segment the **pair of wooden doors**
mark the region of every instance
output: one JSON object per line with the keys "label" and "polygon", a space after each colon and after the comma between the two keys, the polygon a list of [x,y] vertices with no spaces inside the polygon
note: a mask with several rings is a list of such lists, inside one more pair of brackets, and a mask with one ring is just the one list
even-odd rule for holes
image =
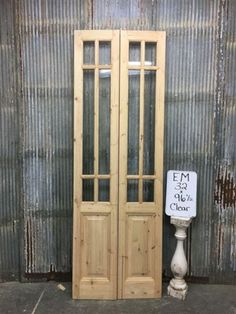
{"label": "pair of wooden doors", "polygon": [[162,199],[163,145],[164,92],[165,39],[165,32],[104,30],[90,31],[75,31],[74,94],[74,205],[73,228],[73,298],[78,299],[154,298],[161,296],[162,266]]}

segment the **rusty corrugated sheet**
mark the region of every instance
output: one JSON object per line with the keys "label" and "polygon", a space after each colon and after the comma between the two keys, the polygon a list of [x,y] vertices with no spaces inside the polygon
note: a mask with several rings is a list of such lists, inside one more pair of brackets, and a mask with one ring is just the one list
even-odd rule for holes
{"label": "rusty corrugated sheet", "polygon": [[233,1],[222,1],[219,13],[221,17],[221,24],[219,24],[218,71],[218,85],[216,107],[216,122],[215,141],[216,161],[215,165],[216,171],[216,176],[214,192],[214,199],[215,205],[213,219],[213,228],[212,239],[214,239],[212,247],[212,261],[211,274],[213,282],[226,282],[230,283],[236,281],[236,162],[236,88],[236,24],[235,20],[236,12],[236,3]]}
{"label": "rusty corrugated sheet", "polygon": [[72,146],[73,127],[72,122],[73,98],[73,31],[80,28],[79,24],[80,18],[80,1],[28,1],[19,1],[21,50],[22,59],[23,121],[21,121],[23,130],[23,145],[22,149],[23,161],[24,219],[24,233],[25,251],[24,270],[26,274],[49,274],[49,278],[54,272],[68,273],[71,271],[72,213]]}
{"label": "rusty corrugated sheet", "polygon": [[[165,116],[165,171],[172,169],[192,170],[198,172],[198,191],[197,218],[193,222],[188,233],[188,240],[186,246],[188,256],[190,276],[209,277],[211,238],[211,217],[213,208],[212,195],[214,187],[214,120],[217,62],[217,38],[219,1],[172,1],[158,1],[156,11],[156,29],[167,30],[167,56]],[[169,267],[173,252],[173,230],[169,225],[169,218],[165,217],[164,249],[164,269],[169,276],[170,272]]]}
{"label": "rusty corrugated sheet", "polygon": [[[3,8],[0,13],[9,16],[9,23],[4,23],[1,28],[5,30],[9,48],[2,48],[4,41],[0,38],[1,52],[1,75],[6,74],[8,64],[14,67],[12,60],[19,60],[21,72],[15,63],[15,69],[18,73],[18,84],[9,80],[0,83],[1,89],[14,91],[2,94],[5,100],[1,104],[1,137],[4,144],[1,148],[1,169],[5,194],[0,203],[1,227],[1,238],[6,248],[14,241],[11,258],[8,252],[1,260],[1,279],[11,265],[17,266],[18,251],[24,252],[20,272],[33,276],[57,272],[68,273],[71,269],[72,215],[72,132],[73,90],[73,30],[78,29],[102,29],[109,28],[166,30],[167,37],[165,123],[165,172],[170,169],[195,170],[198,174],[198,214],[191,227],[186,247],[189,263],[189,276],[209,278],[211,282],[235,282],[236,260],[236,245],[235,184],[236,178],[235,153],[236,115],[235,111],[236,39],[236,28],[235,24],[236,4],[234,0],[187,0],[132,0],[128,1],[96,0],[81,1],[77,0],[36,0],[19,0],[17,1],[0,1]],[[166,276],[170,275],[170,261],[175,247],[174,232],[169,223],[169,218],[165,217],[164,224],[164,260],[163,269]],[[7,223],[19,215],[19,199],[8,194],[17,189],[18,185],[21,189],[21,214],[23,223],[21,244],[17,242],[13,227]],[[18,178],[16,172],[16,161],[17,145],[10,145],[11,141],[17,141],[17,124],[11,125],[17,118],[17,109],[20,114],[20,146],[18,150],[18,158],[23,164]],[[14,156],[8,169],[5,156]],[[14,26],[16,33],[13,37],[9,24]],[[16,96],[20,93],[23,97],[16,101]],[[15,39],[17,51],[13,51]],[[13,23],[14,15],[17,25]]]}
{"label": "rusty corrugated sheet", "polygon": [[14,30],[15,32],[14,14],[14,1],[0,1],[0,12],[1,16],[0,21],[0,281],[5,280],[17,280],[19,275],[19,201],[17,187],[18,176],[17,171],[17,148],[18,138],[17,107],[16,64],[15,43]]}

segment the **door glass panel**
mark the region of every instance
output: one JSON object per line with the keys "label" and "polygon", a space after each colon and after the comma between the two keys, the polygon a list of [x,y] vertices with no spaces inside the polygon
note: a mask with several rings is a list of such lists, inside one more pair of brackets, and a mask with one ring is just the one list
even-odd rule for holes
{"label": "door glass panel", "polygon": [[83,75],[83,174],[94,174],[94,70],[84,70]]}
{"label": "door glass panel", "polygon": [[138,180],[134,179],[132,179],[127,181],[127,201],[130,202],[138,202]]}
{"label": "door glass panel", "polygon": [[110,99],[111,77],[111,70],[103,69],[99,71],[99,174],[110,174]]}
{"label": "door glass panel", "polygon": [[144,76],[144,144],[143,167],[143,174],[150,175],[154,174],[154,162],[155,140],[155,93],[156,75],[156,71],[145,71]]}
{"label": "door glass panel", "polygon": [[111,43],[109,42],[99,42],[99,64],[101,65],[106,64],[110,64],[111,62]]}
{"label": "door glass panel", "polygon": [[94,199],[94,180],[92,179],[85,179],[83,180],[82,195],[82,200],[85,201],[93,201]]}
{"label": "door glass panel", "polygon": [[141,55],[140,42],[130,42],[129,45],[129,65],[140,65],[141,63]]}
{"label": "door glass panel", "polygon": [[94,64],[95,62],[95,45],[93,41],[85,41],[83,44],[83,63],[86,64]]}
{"label": "door glass panel", "polygon": [[156,43],[145,43],[145,65],[152,66],[156,65]]}
{"label": "door glass panel", "polygon": [[143,202],[153,202],[154,200],[154,180],[143,180]]}
{"label": "door glass panel", "polygon": [[99,180],[99,187],[98,200],[101,201],[109,201],[110,187],[110,183],[109,179],[102,179],[104,180]]}
{"label": "door glass panel", "polygon": [[134,70],[129,70],[128,89],[128,165],[127,174],[138,174],[139,160],[139,117],[140,97],[139,93],[140,85],[140,71]]}

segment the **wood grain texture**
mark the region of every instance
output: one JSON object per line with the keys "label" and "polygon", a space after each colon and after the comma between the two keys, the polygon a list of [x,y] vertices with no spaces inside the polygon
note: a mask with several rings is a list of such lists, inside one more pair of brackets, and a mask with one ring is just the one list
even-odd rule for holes
{"label": "wood grain texture", "polygon": [[[120,91],[120,149],[119,172],[119,245],[119,285],[118,294],[119,298],[155,298],[161,297],[162,269],[162,192],[163,178],[163,138],[164,104],[164,74],[165,52],[165,32],[155,32],[121,31],[121,57],[120,74],[121,78]],[[140,85],[139,140],[139,175],[134,175],[127,174],[127,167],[128,107],[128,69],[134,69],[128,63],[128,49],[130,41],[141,42],[141,65],[136,67],[141,73]],[[155,120],[155,163],[154,176],[143,176],[143,149],[144,113],[144,70],[152,70],[156,71]],[[144,62],[145,46],[145,42],[152,42],[157,43],[158,47],[157,52],[157,66],[145,66]],[[127,203],[127,178],[135,178],[139,179],[139,202]],[[149,203],[143,202],[143,178],[151,178],[155,180],[154,195],[154,202]]]}
{"label": "wood grain texture", "polygon": [[[74,202],[73,245],[73,293],[73,299],[117,299],[117,221],[118,199],[117,187],[118,185],[118,139],[119,71],[119,31],[75,31],[75,81],[74,124]],[[99,68],[111,68],[111,76],[110,131],[111,140],[110,143],[110,173],[107,175],[100,175],[98,167],[99,163],[99,140],[98,138],[99,128],[104,127],[99,125]],[[94,174],[85,176],[82,172],[83,136],[83,69],[94,69],[95,73],[94,126]],[[98,64],[99,60],[99,41],[111,41],[111,60],[112,66],[102,66]],[[95,41],[95,64],[90,66],[83,65],[83,41]],[[82,202],[82,178],[88,178],[94,180],[94,202]],[[98,202],[98,179],[105,178],[110,179],[110,202]]]}
{"label": "wood grain texture", "polygon": [[[75,35],[75,68],[74,135],[74,202],[73,245],[73,298],[86,299],[146,298],[155,298],[161,296],[162,269],[162,217],[163,153],[164,84],[165,44],[165,32],[107,31],[77,31]],[[134,67],[140,71],[140,90],[138,90],[140,100],[139,123],[139,166],[137,175],[127,174],[128,114],[128,70],[135,68],[128,64],[129,41],[141,42],[141,65]],[[110,140],[110,173],[105,175],[99,174],[99,143],[98,134],[100,126],[99,121],[99,71],[101,67],[98,63],[99,41],[111,41],[111,65],[103,67],[111,70]],[[94,174],[82,174],[83,136],[83,69],[95,69],[94,129]],[[144,115],[144,70],[151,70],[156,71],[155,118],[155,164],[154,175],[143,175],[144,127],[145,120]],[[95,65],[83,65],[83,41],[95,41]],[[95,194],[93,202],[82,202],[82,179],[89,179],[94,180]],[[155,66],[145,66],[145,42],[155,42],[158,46]],[[127,202],[127,178],[139,180],[139,202]],[[110,202],[98,202],[98,179],[110,179]],[[143,179],[155,180],[154,200],[150,202],[143,202]]]}

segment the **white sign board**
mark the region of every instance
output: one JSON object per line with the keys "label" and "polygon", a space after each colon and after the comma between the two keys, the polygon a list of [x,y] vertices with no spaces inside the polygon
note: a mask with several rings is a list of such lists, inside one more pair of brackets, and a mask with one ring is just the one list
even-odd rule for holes
{"label": "white sign board", "polygon": [[197,172],[187,171],[170,170],[167,174],[167,181],[166,200],[166,204],[165,211],[167,215],[171,216],[191,218],[196,216],[196,207],[197,185]]}

